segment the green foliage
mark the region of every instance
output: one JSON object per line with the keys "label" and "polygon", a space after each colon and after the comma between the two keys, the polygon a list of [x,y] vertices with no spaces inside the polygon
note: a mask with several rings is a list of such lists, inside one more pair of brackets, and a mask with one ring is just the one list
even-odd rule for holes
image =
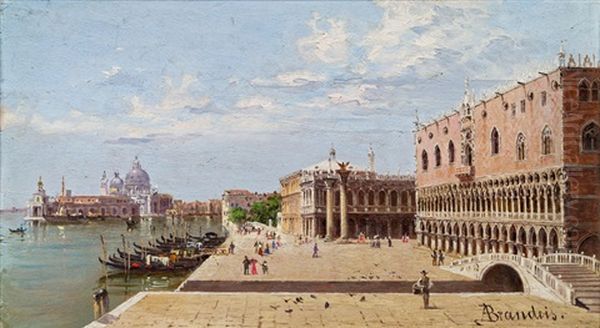
{"label": "green foliage", "polygon": [[247,219],[247,211],[244,209],[236,207],[231,210],[228,217],[229,221],[234,222],[232,223],[239,224],[244,223]]}
{"label": "green foliage", "polygon": [[277,214],[280,210],[281,206],[281,197],[278,195],[274,195],[267,198],[266,200],[257,202],[252,205],[250,211],[250,220],[258,222],[265,224],[269,223],[270,218],[274,224],[276,222]]}

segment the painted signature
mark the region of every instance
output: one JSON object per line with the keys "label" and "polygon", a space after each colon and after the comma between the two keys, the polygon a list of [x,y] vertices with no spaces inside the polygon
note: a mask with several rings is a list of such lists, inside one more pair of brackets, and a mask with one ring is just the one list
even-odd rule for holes
{"label": "painted signature", "polygon": [[528,310],[515,310],[501,311],[495,308],[490,304],[483,303],[479,305],[482,309],[481,318],[473,321],[480,326],[484,323],[490,323],[514,321],[542,321],[546,320],[551,321],[555,321],[564,319],[564,315],[557,314],[551,309],[546,306],[541,310],[532,305]]}

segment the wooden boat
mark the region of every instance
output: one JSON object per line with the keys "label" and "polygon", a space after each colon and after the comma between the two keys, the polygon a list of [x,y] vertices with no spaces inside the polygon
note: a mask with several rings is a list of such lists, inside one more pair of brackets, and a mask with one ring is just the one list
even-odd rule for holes
{"label": "wooden boat", "polygon": [[27,229],[23,227],[18,227],[20,228],[14,229],[9,228],[9,231],[12,233],[25,233]]}

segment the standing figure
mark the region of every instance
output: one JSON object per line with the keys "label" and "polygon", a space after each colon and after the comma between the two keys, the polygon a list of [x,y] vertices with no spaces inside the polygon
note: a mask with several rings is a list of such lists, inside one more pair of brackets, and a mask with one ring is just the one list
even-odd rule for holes
{"label": "standing figure", "polygon": [[233,242],[231,242],[229,246],[229,254],[234,254],[234,252],[235,246]]}
{"label": "standing figure", "polygon": [[438,259],[437,257],[438,262],[438,266],[440,265],[444,265],[444,259],[445,257],[441,249],[440,251],[439,249],[438,254]]}
{"label": "standing figure", "polygon": [[432,255],[431,253],[432,261],[432,266],[436,266],[437,264],[437,250],[433,250]]}
{"label": "standing figure", "polygon": [[258,261],[256,259],[252,259],[250,260],[251,266],[251,273],[252,275],[256,275],[258,274],[257,267],[256,265]]}
{"label": "standing figure", "polygon": [[390,236],[387,237],[388,243],[388,247],[392,247],[392,240]]}
{"label": "standing figure", "polygon": [[259,245],[258,241],[255,241],[254,246],[254,252],[257,253],[258,253],[258,249]]}
{"label": "standing figure", "polygon": [[244,275],[248,275],[249,273],[250,260],[249,260],[247,256],[245,256],[243,261]]}
{"label": "standing figure", "polygon": [[313,252],[312,257],[314,258],[318,258],[318,253],[319,249],[317,244],[316,241],[313,248]]}
{"label": "standing figure", "polygon": [[261,244],[259,244],[258,250],[258,254],[259,256],[263,256],[263,249]]}
{"label": "standing figure", "polygon": [[433,284],[430,279],[427,275],[427,273],[425,270],[421,271],[421,277],[416,283],[413,288],[414,288],[419,291],[416,293],[421,293],[423,298],[424,308],[427,309],[429,308],[429,298],[430,290],[433,286]]}
{"label": "standing figure", "polygon": [[268,268],[267,261],[263,261],[262,266],[262,270],[263,274],[268,274]]}

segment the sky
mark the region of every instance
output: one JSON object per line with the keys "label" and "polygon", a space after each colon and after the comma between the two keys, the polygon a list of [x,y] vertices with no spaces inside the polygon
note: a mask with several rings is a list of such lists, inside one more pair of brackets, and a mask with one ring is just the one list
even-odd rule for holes
{"label": "sky", "polygon": [[375,149],[377,171],[392,174],[414,173],[413,128],[417,116],[422,123],[454,110],[462,99],[466,77],[479,99],[536,74],[557,68],[557,53],[562,42],[567,52],[595,54],[600,60],[600,2],[515,2],[400,2],[342,1],[328,2],[290,2],[62,1],[3,1],[1,5],[1,57],[0,208],[23,207],[35,189],[38,176],[42,176],[49,194],[58,194],[62,175],[73,194],[98,194],[102,171],[126,173],[136,155],[151,177],[151,183],[161,191],[185,200],[220,198],[224,189],[241,188],[257,191],[271,191],[279,189],[279,178],[327,158],[330,147],[335,146],[338,158],[365,167],[369,145]]}

